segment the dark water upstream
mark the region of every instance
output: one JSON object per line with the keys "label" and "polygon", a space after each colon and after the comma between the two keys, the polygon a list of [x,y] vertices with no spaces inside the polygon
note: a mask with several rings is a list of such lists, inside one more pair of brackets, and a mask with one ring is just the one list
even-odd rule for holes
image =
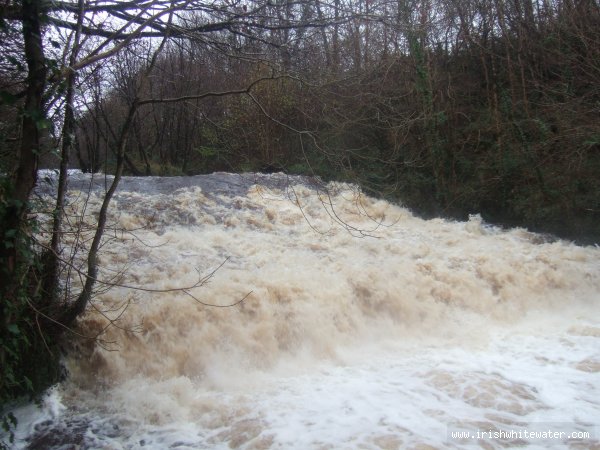
{"label": "dark water upstream", "polygon": [[[363,195],[354,187],[286,176],[217,174],[185,178],[125,178],[116,196],[101,260],[101,278],[146,290],[116,287],[99,295],[78,327],[86,335],[103,330],[110,318],[117,321],[101,335],[102,346],[77,341],[65,362],[70,377],[49,392],[41,410],[29,405],[19,409],[18,448],[93,449],[340,449],[551,448],[600,448],[600,249],[558,241],[550,242],[522,229],[502,230],[484,225],[477,215],[467,222],[420,219],[401,207]],[[91,222],[99,207],[105,180],[97,175],[90,193],[88,175],[72,174],[69,211]],[[212,273],[212,278],[201,287],[179,290]]]}

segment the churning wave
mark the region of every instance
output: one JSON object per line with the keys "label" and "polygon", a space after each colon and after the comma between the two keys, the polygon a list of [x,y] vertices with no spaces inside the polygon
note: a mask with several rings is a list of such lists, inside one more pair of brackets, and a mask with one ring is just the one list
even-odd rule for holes
{"label": "churning wave", "polygon": [[[551,242],[523,229],[503,230],[485,225],[477,215],[466,222],[418,219],[408,209],[364,195],[356,186],[277,174],[217,174],[182,178],[124,178],[114,201],[102,253],[100,277],[106,283],[81,321],[77,332],[86,336],[98,335],[99,342],[76,338],[65,362],[70,377],[50,392],[42,409],[20,409],[19,448],[58,448],[71,444],[86,448],[125,449],[152,448],[336,449],[463,448],[501,448],[517,444],[530,448],[587,448],[600,444],[596,431],[600,416],[600,249],[558,240]],[[72,173],[68,211],[74,225],[93,221],[109,178]],[[556,440],[476,438],[470,441],[452,438],[451,430],[533,429],[542,425],[590,434],[584,439],[562,437]],[[39,195],[52,196],[52,180],[40,184]],[[88,229],[83,227],[81,236],[66,243],[85,246]]]}

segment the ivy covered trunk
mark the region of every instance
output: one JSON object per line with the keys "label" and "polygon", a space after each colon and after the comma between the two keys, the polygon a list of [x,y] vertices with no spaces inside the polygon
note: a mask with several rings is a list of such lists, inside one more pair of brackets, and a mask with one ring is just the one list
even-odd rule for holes
{"label": "ivy covered trunk", "polygon": [[[52,343],[48,336],[42,335],[46,321],[38,308],[43,298],[43,294],[39,281],[42,270],[38,256],[33,250],[32,236],[34,225],[29,216],[29,199],[36,182],[42,131],[48,124],[44,111],[43,97],[47,76],[47,68],[43,46],[41,27],[43,13],[41,0],[23,0],[21,7],[21,17],[25,59],[27,63],[27,77],[25,83],[25,99],[21,117],[21,133],[18,153],[15,157],[16,167],[0,181],[0,290],[2,314],[0,333],[0,403],[4,403],[20,395],[31,394],[46,387],[58,374],[57,356],[51,351]],[[3,428],[8,428],[10,419],[2,416]]]}

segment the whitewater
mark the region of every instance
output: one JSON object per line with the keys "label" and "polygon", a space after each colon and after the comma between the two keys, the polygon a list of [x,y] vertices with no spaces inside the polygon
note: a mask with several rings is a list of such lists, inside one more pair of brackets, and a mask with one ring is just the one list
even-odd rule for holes
{"label": "whitewater", "polygon": [[[518,229],[502,229],[487,225],[475,214],[466,222],[438,219],[422,220],[400,206],[364,195],[357,187],[284,174],[215,174],[183,178],[124,178],[113,201],[101,255],[98,291],[72,337],[64,362],[67,378],[47,393],[40,407],[25,405],[16,410],[18,422],[16,449],[323,449],[592,448],[600,448],[600,248],[583,246]],[[72,173],[68,198],[68,224],[81,230],[78,238],[66,234],[67,251],[85,248],[109,177]],[[38,196],[52,198],[52,176],[45,176],[38,189]],[[76,254],[74,268],[85,264]],[[78,278],[73,276],[73,293],[78,290]]]}

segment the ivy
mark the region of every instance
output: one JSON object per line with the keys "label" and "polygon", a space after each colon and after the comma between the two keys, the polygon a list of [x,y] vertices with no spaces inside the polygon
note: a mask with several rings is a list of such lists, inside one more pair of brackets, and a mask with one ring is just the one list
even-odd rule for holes
{"label": "ivy", "polygon": [[10,177],[2,177],[0,181],[0,247],[3,251],[2,255],[14,255],[10,264],[1,260],[0,269],[0,317],[4,318],[0,332],[0,421],[8,442],[0,442],[0,449],[9,448],[14,439],[15,417],[5,408],[21,397],[34,398],[50,385],[56,382],[60,373],[59,356],[51,327],[44,326],[42,317],[38,316],[37,310],[43,303],[43,294],[36,288],[43,269],[40,252],[36,251],[32,235],[37,232],[38,227],[35,220],[22,221],[20,228],[9,228],[10,218],[18,210],[32,211],[36,207],[31,203],[24,203],[13,198],[12,194],[14,190]]}

